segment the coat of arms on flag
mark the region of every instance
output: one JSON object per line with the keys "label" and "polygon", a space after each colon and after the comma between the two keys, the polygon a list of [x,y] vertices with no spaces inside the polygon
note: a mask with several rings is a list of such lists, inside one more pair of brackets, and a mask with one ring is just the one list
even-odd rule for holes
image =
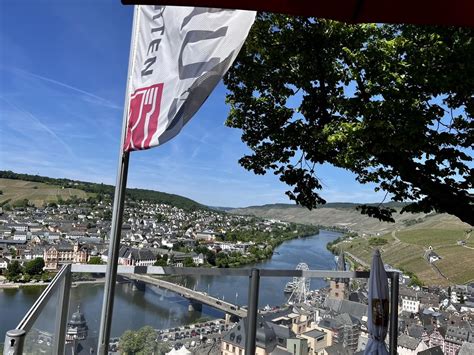
{"label": "coat of arms on flag", "polygon": [[127,134],[125,144],[126,149],[130,150],[145,149],[149,148],[152,137],[156,133],[158,126],[158,121],[163,89],[163,82],[149,87],[138,89],[131,95],[129,108]]}

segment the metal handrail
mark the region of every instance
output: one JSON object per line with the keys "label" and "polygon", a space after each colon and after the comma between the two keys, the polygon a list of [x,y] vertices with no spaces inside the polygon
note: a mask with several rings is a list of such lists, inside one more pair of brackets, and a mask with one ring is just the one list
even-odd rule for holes
{"label": "metal handrail", "polygon": [[[234,269],[226,268],[208,268],[186,267],[169,267],[147,266],[132,266],[118,265],[117,274],[138,274],[161,275],[186,276],[231,276],[250,277],[253,269],[245,268]],[[362,278],[367,279],[370,275],[370,271],[344,271],[322,270],[265,269],[259,269],[261,277],[297,277],[320,278]],[[84,273],[106,273],[106,265],[72,264],[71,272]],[[400,275],[395,271],[386,271],[388,277],[391,278],[395,275]]]}
{"label": "metal handrail", "polygon": [[[246,353],[251,354],[255,352],[256,338],[256,328],[254,324],[257,318],[258,311],[259,281],[261,277],[296,277],[319,278],[369,278],[370,271],[342,271],[320,270],[293,270],[271,269],[235,269],[203,268],[175,267],[140,266],[130,266],[118,265],[117,274],[133,274],[191,276],[191,275],[245,277],[249,277],[249,300],[247,316],[249,320],[249,327],[247,336]],[[63,280],[63,286],[60,293],[59,302],[61,309],[56,318],[56,336],[54,344],[55,354],[62,354],[64,350],[65,336],[72,272],[81,273],[106,273],[106,265],[72,264],[63,266],[20,322],[16,329],[8,332],[5,338],[4,354],[22,354],[23,345],[26,332],[29,331],[52,295]],[[390,333],[389,338],[390,354],[396,354],[398,329],[398,289],[399,273],[395,271],[387,271],[387,276],[391,281]]]}

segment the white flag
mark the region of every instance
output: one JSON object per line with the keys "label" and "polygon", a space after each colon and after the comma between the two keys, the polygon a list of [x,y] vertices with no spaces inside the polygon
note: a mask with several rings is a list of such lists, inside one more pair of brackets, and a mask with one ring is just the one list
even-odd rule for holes
{"label": "white flag", "polygon": [[129,100],[127,129],[124,147],[125,151],[147,149],[164,143],[174,137],[198,110],[227,71],[236,57],[247,36],[256,14],[252,11],[230,10],[207,8],[160,6],[138,6],[135,21],[136,27],[133,43],[128,96]]}

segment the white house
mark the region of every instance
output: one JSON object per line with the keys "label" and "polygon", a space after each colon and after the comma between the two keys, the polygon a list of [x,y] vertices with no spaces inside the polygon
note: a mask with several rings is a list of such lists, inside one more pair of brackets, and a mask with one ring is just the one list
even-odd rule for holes
{"label": "white house", "polygon": [[161,242],[161,245],[168,248],[172,249],[174,245],[174,243],[168,239],[164,239],[164,237]]}
{"label": "white house", "polygon": [[200,265],[204,264],[205,260],[205,258],[203,254],[201,252],[199,255],[193,256],[193,260],[194,264],[199,265]]}
{"label": "white house", "polygon": [[215,240],[217,236],[217,233],[213,231],[207,230],[206,231],[202,231],[196,232],[196,240],[212,241],[216,241]]}
{"label": "white house", "polygon": [[84,232],[78,231],[71,231],[65,234],[67,239],[75,240],[81,238],[86,238],[87,236],[88,235]]}
{"label": "white house", "polygon": [[432,246],[428,246],[430,247],[425,251],[425,256],[424,254],[425,259],[431,263],[435,262],[441,259],[441,258],[438,254],[434,252]]}
{"label": "white house", "polygon": [[418,313],[420,308],[420,301],[418,295],[418,293],[414,290],[410,288],[404,287],[400,287],[400,292],[399,290],[400,297],[402,301],[401,306],[401,310],[406,312],[413,313]]}
{"label": "white house", "polygon": [[15,234],[12,239],[16,241],[26,241],[27,239],[27,235],[25,234]]}
{"label": "white house", "polygon": [[403,298],[402,296],[402,311],[404,311],[412,313],[417,313],[419,312],[420,302],[415,298]]}
{"label": "white house", "polygon": [[7,259],[0,257],[0,270],[4,270],[7,269],[8,264]]}
{"label": "white house", "polygon": [[429,262],[432,263],[441,259],[441,257],[439,255],[432,251],[429,255]]}

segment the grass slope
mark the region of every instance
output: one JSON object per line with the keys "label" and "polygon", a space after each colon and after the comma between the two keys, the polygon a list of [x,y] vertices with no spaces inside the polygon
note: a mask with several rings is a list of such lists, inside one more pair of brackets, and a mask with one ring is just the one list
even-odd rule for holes
{"label": "grass slope", "polygon": [[304,208],[291,206],[284,209],[281,205],[277,207],[253,207],[229,211],[230,213],[254,215],[260,217],[273,219],[277,219],[290,222],[327,226],[333,226],[343,228],[348,228],[360,233],[378,234],[382,235],[396,228],[404,227],[404,221],[412,218],[409,214],[395,215],[396,223],[394,224],[379,221],[373,218],[368,217],[355,210],[355,207],[341,208],[336,208],[330,207],[313,209],[311,211]]}
{"label": "grass slope", "polygon": [[[413,229],[394,231],[381,237],[388,242],[380,248],[382,256],[384,262],[396,267],[415,273],[425,285],[437,285],[462,284],[474,280],[474,248],[469,246],[472,232],[470,228],[446,229]],[[374,248],[369,245],[370,237],[361,237],[338,244],[339,247],[370,264],[371,256]],[[442,259],[431,265],[424,257],[425,252],[430,246]],[[460,239],[468,242],[465,247],[457,244]]]}
{"label": "grass slope", "polygon": [[[384,262],[398,268],[413,272],[427,285],[443,285],[465,283],[474,280],[474,232],[468,233],[474,228],[462,222],[456,217],[445,214],[413,214],[407,213],[394,215],[395,223],[387,223],[362,215],[355,209],[355,205],[347,204],[335,204],[310,211],[300,207],[279,204],[275,205],[258,206],[230,211],[231,213],[255,215],[261,217],[278,219],[286,221],[327,226],[346,227],[357,232],[361,236],[353,240],[340,243],[338,246],[369,264],[375,247],[369,245],[370,238],[377,235],[388,242],[384,245],[379,246]],[[424,258],[424,254],[430,245],[442,259],[432,265]],[[457,245],[458,240],[465,240],[466,246]]]}
{"label": "grass slope", "polygon": [[34,182],[0,178],[0,190],[4,193],[0,195],[0,205],[8,200],[10,204],[14,204],[17,201],[27,199],[36,206],[41,206],[50,202],[56,202],[60,199],[66,200],[75,195],[79,198],[87,198],[88,194],[81,190],[73,188],[63,188],[57,185],[52,185],[39,182]]}
{"label": "grass slope", "polygon": [[[108,195],[113,199],[114,193],[114,186],[96,183],[86,182],[68,179],[59,179],[35,175],[23,174],[15,173],[11,171],[0,171],[0,178],[39,183],[43,183],[48,185],[52,185],[57,189],[58,187],[71,188],[78,190],[82,190],[83,193]],[[193,200],[178,195],[145,189],[133,188],[127,188],[126,193],[128,198],[158,203],[164,203],[187,210],[207,209],[207,207]]]}

